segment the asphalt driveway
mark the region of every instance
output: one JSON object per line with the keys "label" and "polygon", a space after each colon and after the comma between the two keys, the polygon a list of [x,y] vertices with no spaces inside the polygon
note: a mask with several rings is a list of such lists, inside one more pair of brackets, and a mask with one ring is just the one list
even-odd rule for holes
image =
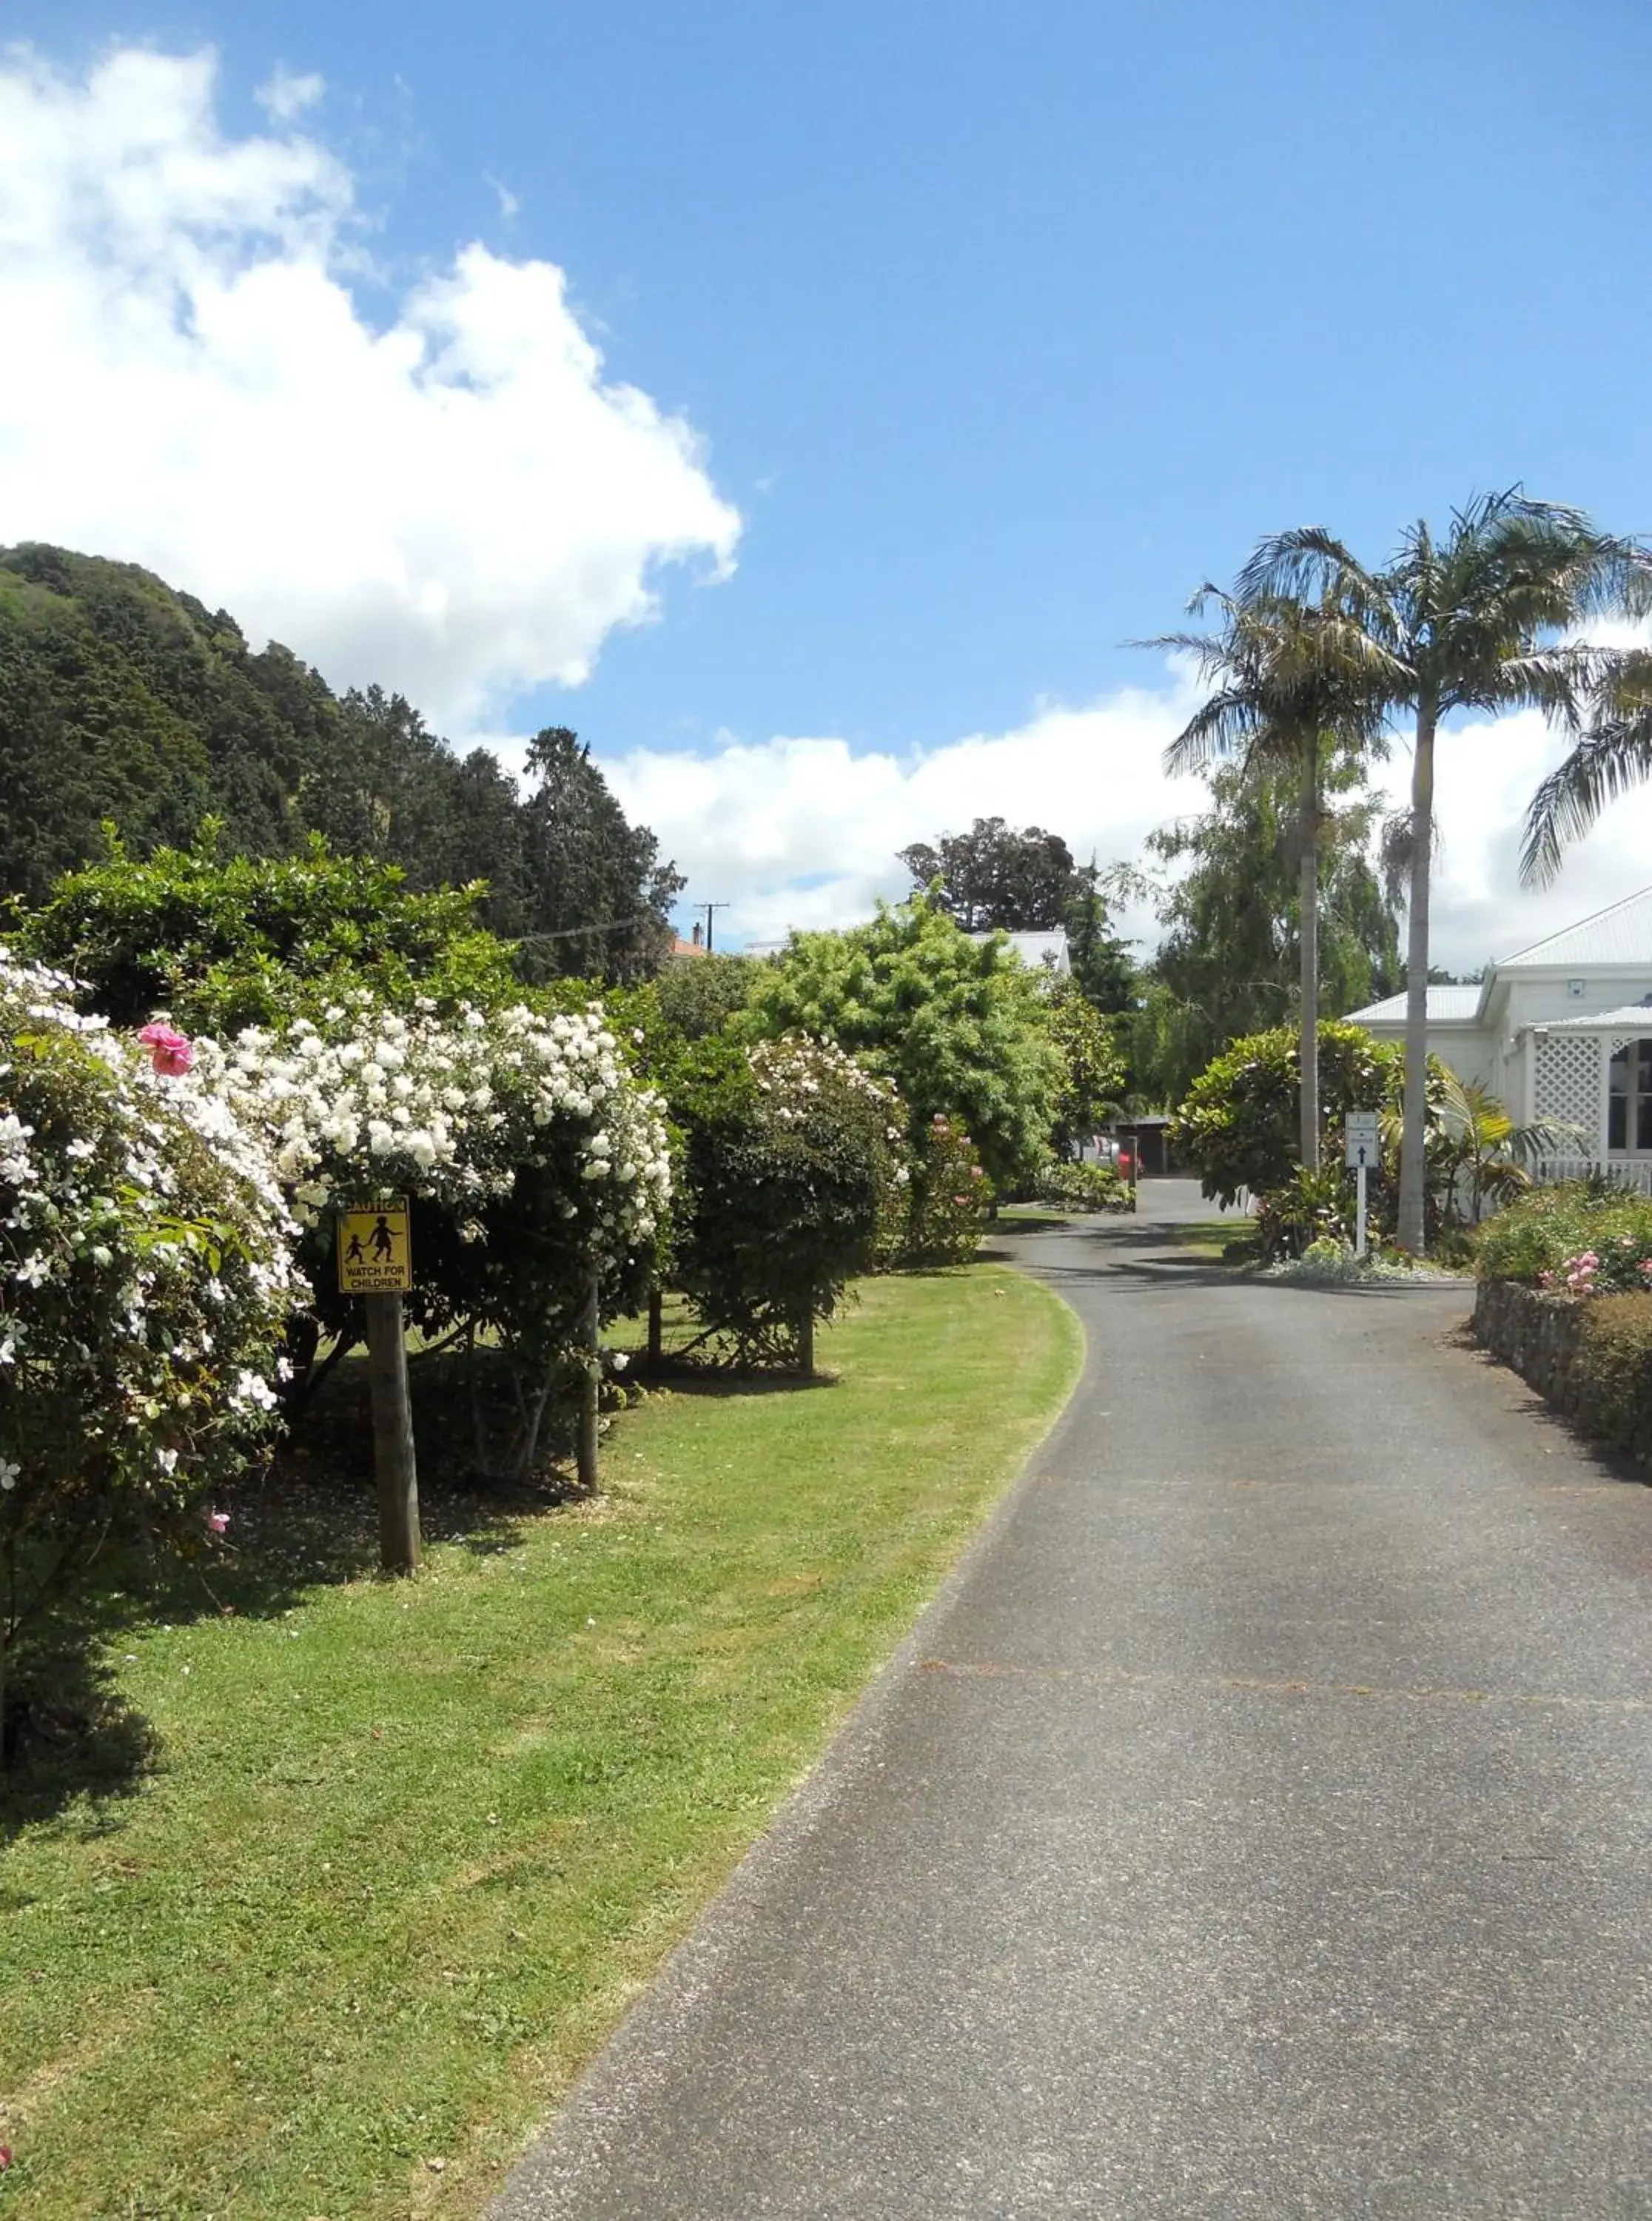
{"label": "asphalt driveway", "polygon": [[1022,1483],[813,1777],[599,2062],[495,2208],[498,2221],[1615,2221],[1652,2217],[1652,1491],[1592,1457],[1462,1340],[1468,1291],[1319,1292],[1225,1276],[1168,1242],[1170,1223],[1208,1212],[1189,1184],[1149,1185],[1138,1217],[1019,1237],[1009,1246],[1081,1313],[1090,1344],[1084,1383]]}

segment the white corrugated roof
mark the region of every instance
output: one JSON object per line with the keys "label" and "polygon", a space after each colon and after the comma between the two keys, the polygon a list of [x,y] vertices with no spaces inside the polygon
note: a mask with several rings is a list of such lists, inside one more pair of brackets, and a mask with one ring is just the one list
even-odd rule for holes
{"label": "white corrugated roof", "polygon": [[1652,965],[1652,887],[1649,887],[1601,911],[1499,960],[1493,969],[1499,973],[1516,968]]}
{"label": "white corrugated roof", "polygon": [[1549,1022],[1535,1030],[1619,1031],[1652,1035],[1652,1002],[1643,1002],[1633,1004],[1620,1006],[1611,1010]]}
{"label": "white corrugated roof", "polygon": [[[1475,1017],[1482,990],[1479,984],[1457,985],[1430,984],[1427,992],[1427,1015],[1430,1024],[1472,1022]],[[1379,1023],[1403,1024],[1406,1017],[1407,997],[1404,992],[1348,1014],[1349,1022],[1366,1025]]]}

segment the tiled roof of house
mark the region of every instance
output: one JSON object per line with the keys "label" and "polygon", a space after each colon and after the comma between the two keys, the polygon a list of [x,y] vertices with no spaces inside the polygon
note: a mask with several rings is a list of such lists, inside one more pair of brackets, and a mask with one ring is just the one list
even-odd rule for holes
{"label": "tiled roof of house", "polygon": [[[1475,1017],[1482,990],[1479,984],[1456,985],[1430,985],[1427,992],[1427,1015],[1430,1024],[1472,1022]],[[1407,997],[1403,992],[1349,1014],[1349,1022],[1362,1025],[1382,1024],[1403,1025],[1406,1017]]]}
{"label": "tiled roof of house", "polygon": [[1652,887],[1649,887],[1598,913],[1497,961],[1494,970],[1500,974],[1512,969],[1639,965],[1652,967]]}

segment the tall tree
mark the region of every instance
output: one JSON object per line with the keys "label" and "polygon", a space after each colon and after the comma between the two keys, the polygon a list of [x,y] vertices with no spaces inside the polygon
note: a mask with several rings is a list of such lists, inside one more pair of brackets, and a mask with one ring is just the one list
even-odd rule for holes
{"label": "tall tree", "polygon": [[646,827],[631,827],[585,745],[567,728],[549,728],[536,735],[529,745],[526,767],[535,785],[525,810],[525,879],[532,919],[522,952],[530,976],[576,975],[618,980],[645,977],[658,969],[670,942],[670,905],[685,882],[671,863],[659,860],[657,839]]}
{"label": "tall tree", "polygon": [[1544,885],[1558,873],[1567,845],[1584,836],[1609,804],[1652,776],[1652,651],[1638,648],[1624,652],[1599,679],[1588,707],[1587,720],[1569,754],[1540,785],[1527,811],[1519,867],[1523,884]]}
{"label": "tall tree", "polygon": [[1077,875],[1072,854],[1064,840],[1034,825],[1017,833],[1001,817],[976,818],[967,835],[943,835],[937,844],[916,843],[899,853],[920,893],[938,879],[936,902],[966,933],[996,929],[1012,931],[1055,930],[1064,924]]}
{"label": "tall tree", "polygon": [[1189,652],[1214,690],[1165,752],[1165,768],[1172,776],[1208,770],[1216,761],[1237,761],[1248,775],[1281,773],[1295,781],[1300,1050],[1300,1143],[1303,1165],[1317,1172],[1319,1155],[1318,1032],[1319,992],[1318,870],[1326,769],[1334,763],[1352,763],[1382,748],[1381,719],[1372,667],[1380,661],[1362,630],[1335,608],[1308,608],[1291,595],[1264,591],[1234,597],[1206,584],[1188,606],[1196,616],[1214,605],[1221,622],[1216,635],[1175,634],[1146,644]]}
{"label": "tall tree", "polygon": [[935,904],[966,931],[1067,931],[1073,975],[1098,1012],[1118,1013],[1134,1006],[1137,980],[1127,946],[1113,934],[1108,898],[1129,875],[1124,867],[1077,867],[1065,839],[1035,825],[1016,832],[1001,817],[977,818],[965,835],[942,835],[937,843],[915,843],[898,854],[913,879],[913,892],[926,894],[933,886]]}
{"label": "tall tree", "polygon": [[1262,541],[1240,579],[1244,597],[1293,593],[1337,609],[1362,629],[1383,669],[1381,691],[1387,710],[1409,712],[1413,729],[1405,1095],[1397,1239],[1416,1254],[1424,1248],[1427,988],[1435,744],[1442,721],[1458,710],[1529,708],[1575,723],[1583,701],[1607,683],[1622,654],[1566,637],[1593,617],[1643,615],[1652,608],[1652,556],[1634,540],[1603,535],[1580,510],[1528,499],[1518,487],[1480,497],[1453,515],[1442,537],[1421,521],[1408,529],[1386,568],[1368,570],[1342,541],[1321,528],[1295,529]]}
{"label": "tall tree", "polygon": [[[1300,788],[1294,771],[1230,765],[1213,772],[1211,810],[1150,836],[1148,854],[1172,870],[1157,903],[1164,934],[1147,976],[1143,1008],[1129,1029],[1130,1058],[1137,1091],[1169,1108],[1181,1100],[1193,1079],[1231,1039],[1277,1027],[1294,1017],[1301,971],[1298,910],[1301,879],[1296,852]],[[1380,804],[1363,791],[1362,766],[1346,760],[1327,767],[1318,833],[1317,973],[1322,998],[1343,1010],[1395,990],[1400,981],[1396,917],[1371,858]]]}

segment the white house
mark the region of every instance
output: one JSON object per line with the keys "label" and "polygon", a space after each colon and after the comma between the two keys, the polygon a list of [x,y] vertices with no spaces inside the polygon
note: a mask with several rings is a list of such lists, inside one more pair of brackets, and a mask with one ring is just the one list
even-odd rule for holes
{"label": "white house", "polygon": [[[1580,1132],[1576,1157],[1592,1163],[1611,1163],[1641,1186],[1652,1189],[1652,886],[1492,965],[1479,985],[1431,985],[1428,990],[1428,1048],[1466,1081],[1478,1081],[1504,1102],[1518,1124],[1542,1117],[1566,1122]],[[1403,1040],[1406,997],[1401,993],[1349,1015],[1380,1039]]]}

